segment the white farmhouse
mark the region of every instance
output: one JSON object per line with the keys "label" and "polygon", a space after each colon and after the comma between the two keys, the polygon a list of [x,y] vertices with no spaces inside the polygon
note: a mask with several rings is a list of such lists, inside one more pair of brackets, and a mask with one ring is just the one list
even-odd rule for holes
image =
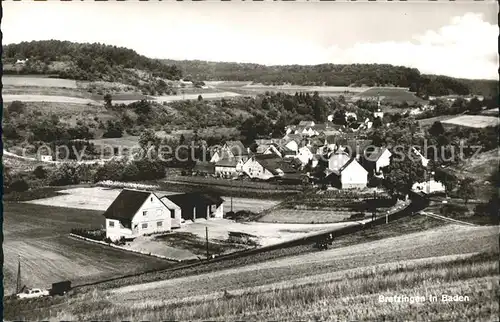
{"label": "white farmhouse", "polygon": [[368,178],[368,171],[357,161],[355,157],[351,157],[346,153],[341,153],[335,153],[330,156],[329,160],[328,167],[325,171],[326,176],[330,177],[335,186],[341,189],[364,188],[367,186]]}
{"label": "white farmhouse", "polygon": [[124,189],[108,208],[103,215],[106,220],[106,237],[115,241],[123,238],[134,238],[138,236],[150,233],[165,232],[171,230],[171,228],[180,227],[181,217],[181,209],[171,201],[167,200],[161,200],[152,192],[128,189]]}
{"label": "white farmhouse", "polygon": [[368,162],[376,175],[378,175],[382,173],[381,169],[385,167],[390,165],[390,160],[392,153],[385,147],[376,147],[371,151],[365,151],[365,158]]}

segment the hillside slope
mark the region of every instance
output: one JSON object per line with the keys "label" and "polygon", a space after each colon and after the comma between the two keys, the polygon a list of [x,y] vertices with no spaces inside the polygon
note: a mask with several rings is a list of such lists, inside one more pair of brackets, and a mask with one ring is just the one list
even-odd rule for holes
{"label": "hillside slope", "polygon": [[[2,56],[4,67],[4,74],[50,74],[61,78],[91,81],[104,81],[122,83],[138,87],[147,90],[149,94],[154,95],[159,92],[168,94],[170,87],[167,80],[179,80],[182,76],[181,71],[174,65],[166,65],[160,61],[143,56],[130,49],[97,43],[75,43],[67,41],[48,40],[46,41],[38,41],[24,42],[3,46]],[[16,63],[18,60],[26,60],[25,63]]]}
{"label": "hillside slope", "polygon": [[361,86],[393,86],[406,87],[416,92],[421,96],[429,95],[468,94],[476,94],[488,96],[498,95],[498,82],[493,80],[473,80],[459,79],[437,75],[422,75],[417,69],[386,64],[324,64],[308,66],[294,65],[268,66],[248,63],[214,62],[195,60],[185,60],[181,61],[164,59],[163,62],[167,64],[174,64],[181,69],[184,75],[188,75],[194,79],[220,81],[251,81],[264,84],[279,84],[290,83],[294,85]]}
{"label": "hillside slope", "polygon": [[[426,318],[455,320],[459,317],[467,316],[472,319],[485,318],[498,313],[498,306],[493,304],[498,287],[492,289],[498,265],[497,227],[480,227],[449,225],[421,232],[344,247],[334,245],[333,249],[321,252],[313,252],[240,267],[221,269],[215,272],[162,280],[154,282],[127,286],[107,291],[96,291],[79,293],[46,311],[32,312],[32,316],[38,318],[56,317],[60,320],[91,319],[98,316],[113,319],[152,320],[177,319],[202,320],[212,319],[223,320],[268,320],[278,317],[293,320],[315,319],[326,320],[335,317],[345,320],[415,319],[428,311]],[[452,306],[441,303],[426,303],[414,312],[410,303],[401,303],[395,310],[383,303],[378,303],[378,295],[392,295],[395,291],[407,296],[424,295],[428,293],[469,295],[472,300],[467,303],[456,303]],[[9,317],[16,317],[15,313],[11,311]]]}

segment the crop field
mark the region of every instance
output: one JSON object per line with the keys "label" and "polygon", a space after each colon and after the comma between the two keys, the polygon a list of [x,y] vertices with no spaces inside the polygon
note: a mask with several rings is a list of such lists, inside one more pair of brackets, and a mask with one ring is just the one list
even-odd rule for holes
{"label": "crop field", "polygon": [[497,116],[498,118],[499,114],[499,110],[498,108],[494,108],[492,109],[484,110],[480,113],[481,115],[492,116]]}
{"label": "crop field", "polygon": [[46,95],[37,95],[21,94],[17,95],[13,94],[3,94],[3,101],[6,102],[18,101],[27,102],[48,102],[63,103],[86,104],[98,104],[98,102],[90,99],[84,98],[64,96]]}
{"label": "crop field", "polygon": [[[99,187],[80,187],[82,188],[63,189],[58,191],[61,195],[53,197],[27,201],[28,203],[56,207],[65,207],[69,208],[105,211],[107,208],[118,195],[122,189]],[[278,201],[274,200],[243,198],[233,197],[233,211],[246,210],[256,212],[260,212],[276,205]],[[224,201],[224,210],[229,211],[231,207],[231,197],[223,197]],[[170,194],[174,194],[179,192],[163,191],[157,192],[163,195]]]}
{"label": "crop field", "polygon": [[46,206],[23,203],[9,203],[4,203],[3,220],[3,227],[4,239],[3,243],[4,257],[4,281],[5,293],[9,294],[15,291],[15,285],[19,255],[21,261],[22,283],[29,287],[49,287],[51,283],[66,279],[70,280],[75,284],[88,281],[93,281],[124,274],[130,272],[140,271],[154,267],[166,267],[172,264],[166,261],[129,253],[102,246],[73,239],[68,236],[71,228],[100,228],[104,223],[102,212]]}
{"label": "crop field", "polygon": [[[98,187],[81,187],[77,188],[72,188],[58,191],[59,196],[52,197],[27,201],[27,203],[54,207],[61,207],[77,209],[81,209],[101,211],[105,211],[121,191],[121,189]],[[173,192],[161,191],[161,194],[171,194]]]}
{"label": "crop field", "polygon": [[463,115],[456,117],[442,121],[443,124],[463,126],[467,127],[478,128],[483,128],[491,126],[496,126],[500,124],[500,121],[498,117],[479,115]]}
{"label": "crop field", "polygon": [[117,138],[105,138],[89,140],[91,142],[96,146],[101,146],[102,148],[109,147],[110,150],[112,146],[113,147],[129,148],[135,148],[139,147],[139,137],[137,136],[123,136],[125,137]]}
{"label": "crop field", "polygon": [[376,87],[366,90],[356,96],[363,97],[377,97],[377,95],[380,95],[381,100],[396,101],[421,102],[425,101],[418,97],[413,93],[409,92],[407,88],[382,87]]}
{"label": "crop field", "polygon": [[313,92],[317,91],[319,94],[324,93],[337,93],[341,94],[345,92],[354,93],[361,93],[370,88],[368,87],[360,87],[338,86],[309,86],[287,85],[273,85],[253,84],[243,85],[242,89],[253,90],[259,92],[271,91],[280,92]]}
{"label": "crop field", "polygon": [[441,115],[443,116],[438,116],[424,119],[420,119],[417,121],[420,127],[425,128],[432,126],[434,123],[438,121],[441,122],[451,119],[455,117],[455,115]]}
{"label": "crop field", "polygon": [[[155,96],[154,98],[156,101],[161,103],[166,102],[170,102],[182,100],[196,100],[200,94],[195,94],[174,95],[162,96]],[[240,94],[235,93],[227,91],[223,92],[207,93],[202,94],[203,99],[215,99],[233,97],[240,96]]]}
{"label": "crop field", "polygon": [[44,113],[51,113],[58,114],[62,118],[75,116],[80,115],[84,116],[93,117],[97,115],[102,118],[107,114],[107,113],[104,107],[100,105],[94,103],[93,105],[77,103],[43,102],[38,102],[33,101],[24,103],[28,111],[38,111]]}
{"label": "crop field", "polygon": [[[490,320],[498,314],[498,302],[494,300],[499,295],[498,284],[498,227],[473,227],[447,225],[420,232],[343,247],[338,247],[322,252],[312,252],[239,267],[215,270],[214,272],[176,278],[168,278],[153,282],[126,286],[105,291],[82,292],[67,300],[64,306],[55,306],[36,313],[38,319],[52,317],[61,320],[102,318],[128,320],[176,320],[180,319],[199,320],[213,319],[222,320],[267,320],[277,316],[290,320],[318,319],[327,321],[333,317],[349,320],[378,320],[384,318],[413,320],[423,316],[433,319],[455,320],[465,317],[472,319]],[[465,303],[426,302],[420,305],[400,302],[397,306],[378,302],[379,295],[389,295],[396,293],[410,296],[434,294],[467,294],[471,300]],[[224,296],[224,289],[229,295]]]}
{"label": "crop field", "polygon": [[27,86],[40,87],[45,87],[68,88],[77,88],[77,83],[75,80],[55,78],[36,77],[24,76],[2,76],[2,82],[4,86],[10,86],[23,87]]}

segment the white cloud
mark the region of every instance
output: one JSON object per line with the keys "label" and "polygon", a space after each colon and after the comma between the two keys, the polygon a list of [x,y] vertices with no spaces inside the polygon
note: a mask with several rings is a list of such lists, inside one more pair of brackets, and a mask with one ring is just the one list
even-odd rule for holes
{"label": "white cloud", "polygon": [[408,66],[418,68],[422,73],[439,74],[465,78],[479,78],[498,79],[498,59],[491,59],[497,56],[497,47],[498,27],[483,21],[482,16],[477,14],[468,13],[460,17],[454,17],[449,25],[444,26],[437,30],[429,30],[423,34],[414,36],[412,41],[398,42],[362,43],[343,50],[337,49],[326,54],[331,62],[340,63],[385,63]]}

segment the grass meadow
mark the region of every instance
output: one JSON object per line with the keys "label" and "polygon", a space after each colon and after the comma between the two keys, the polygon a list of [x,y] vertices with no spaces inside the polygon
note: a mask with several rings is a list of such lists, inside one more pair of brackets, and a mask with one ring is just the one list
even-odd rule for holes
{"label": "grass meadow", "polygon": [[[360,268],[314,279],[302,284],[289,281],[269,288],[253,287],[225,292],[214,289],[213,293],[202,296],[192,296],[177,300],[161,299],[161,294],[155,299],[144,299],[133,302],[113,297],[109,293],[96,291],[76,296],[63,303],[52,305],[50,309],[40,310],[34,309],[25,313],[16,312],[16,306],[5,312],[7,318],[15,318],[22,317],[34,319],[73,320],[254,320],[269,320],[278,317],[282,320],[318,320],[325,321],[348,320],[465,320],[493,321],[497,316],[499,310],[497,298],[500,294],[498,283],[498,253],[483,253],[471,256],[437,257],[423,260],[407,261]],[[424,296],[427,300],[422,303],[387,303],[379,302],[379,295],[390,296],[396,295],[415,296]],[[470,302],[444,302],[440,300],[443,294],[453,294],[468,295]],[[433,302],[428,300],[428,295],[436,295],[439,301]]]}
{"label": "grass meadow", "polygon": [[476,115],[463,115],[456,117],[442,121],[443,124],[455,125],[468,127],[479,128],[483,128],[491,126],[496,126],[500,124],[499,118],[494,116]]}
{"label": "grass meadow", "polygon": [[30,287],[49,287],[51,283],[66,279],[70,279],[75,284],[107,278],[133,272],[154,268],[169,267],[171,263],[158,259],[126,252],[107,247],[70,238],[69,233],[72,228],[99,228],[105,223],[101,211],[74,209],[13,202],[4,202],[3,211],[3,230],[4,238],[3,242],[4,260],[4,288],[7,295],[15,290],[16,275],[19,255],[21,260],[22,276],[22,283]]}

